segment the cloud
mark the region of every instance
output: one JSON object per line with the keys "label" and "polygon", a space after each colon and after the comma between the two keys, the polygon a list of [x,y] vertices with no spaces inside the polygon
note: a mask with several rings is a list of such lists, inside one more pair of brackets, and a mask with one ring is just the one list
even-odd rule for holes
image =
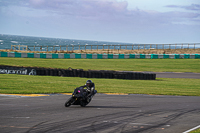
{"label": "cloud", "polygon": [[[29,35],[46,36],[53,36],[57,35],[57,37],[70,38],[100,40],[115,40],[141,42],[145,41],[149,43],[148,39],[156,41],[158,39],[168,41],[168,39],[175,37],[175,38],[184,39],[189,37],[187,36],[198,36],[199,32],[200,19],[199,4],[192,4],[187,6],[177,5],[168,5],[164,8],[170,8],[170,12],[169,10],[161,12],[153,10],[140,9],[140,5],[135,5],[134,8],[128,8],[128,0],[58,0],[0,0],[0,17],[2,21],[0,21],[0,28],[5,30],[0,32],[9,33],[24,34],[29,33]],[[196,37],[198,41],[200,37]],[[150,7],[151,5],[145,5]]]}
{"label": "cloud", "polygon": [[191,25],[192,24],[196,25],[200,25],[200,5],[198,4],[192,4],[187,6],[177,5],[170,5],[164,6],[170,8],[174,8],[178,9],[176,8],[184,9],[184,11],[175,11],[166,13],[169,19],[170,18],[172,19],[170,20],[174,23],[187,24]]}
{"label": "cloud", "polygon": [[131,29],[137,28],[139,27],[143,28],[145,27],[149,28],[156,27],[160,25],[183,24],[189,25],[193,24],[198,25],[200,24],[200,13],[195,11],[200,9],[199,8],[200,5],[194,4],[188,6],[172,5],[168,5],[165,7],[172,8],[182,8],[187,10],[185,11],[181,11],[161,12],[150,10],[152,11],[146,10],[142,10],[138,8],[132,9],[128,9],[128,2],[124,0],[125,1],[109,0],[19,0],[18,3],[12,0],[8,0],[4,1],[0,1],[0,5],[2,5],[9,7],[9,4],[16,7],[11,7],[7,10],[4,10],[4,14],[9,12],[10,9],[11,13],[15,13],[14,17],[15,16],[20,15],[23,17],[31,17],[36,20],[43,20],[43,24],[48,21],[48,24],[52,19],[52,23],[56,23],[58,26],[60,22],[63,24],[67,22],[71,23],[76,22],[78,25],[78,21],[83,24],[87,23],[96,26],[97,23],[103,26],[106,25],[114,27],[114,26],[118,28],[122,25],[126,28]]}
{"label": "cloud", "polygon": [[32,5],[34,7],[40,7],[44,5],[45,4],[45,0],[31,0],[29,1],[30,5]]}
{"label": "cloud", "polygon": [[199,11],[200,9],[200,5],[198,4],[193,4],[188,6],[174,5],[168,5],[164,7],[175,8],[181,8],[187,10]]}
{"label": "cloud", "polygon": [[[125,22],[128,21],[143,21],[162,22],[166,21],[167,22],[171,22],[168,20],[176,20],[174,19],[181,21],[182,17],[184,20],[185,18],[192,19],[198,18],[200,13],[198,12],[191,12],[175,11],[167,12],[161,13],[163,12],[153,11],[141,10],[138,8],[130,10],[128,8],[128,2],[124,0],[125,1],[109,0],[19,0],[16,2],[12,0],[8,0],[4,1],[0,1],[0,5],[8,6],[11,5],[17,6],[22,9],[27,9],[27,16],[34,13],[29,12],[31,11],[36,12],[39,18],[40,14],[42,18],[45,14],[53,15],[52,14],[59,16],[84,19],[108,21],[111,20],[120,21],[124,20]],[[193,4],[188,6],[172,5],[168,5],[164,7],[173,8],[181,8],[183,9],[196,11],[200,10],[200,5],[198,4]],[[16,13],[20,13],[17,10]],[[42,12],[41,14],[37,12]]]}
{"label": "cloud", "polygon": [[29,0],[29,5],[31,8],[40,9],[51,11],[55,11],[59,14],[57,15],[70,15],[74,17],[96,18],[107,17],[111,17],[114,15],[118,15],[127,11],[128,2],[124,1],[119,2],[115,0],[99,0],[101,1],[93,0],[50,0]]}
{"label": "cloud", "polygon": [[[101,1],[95,0],[29,0],[29,6],[32,8],[49,11],[49,13],[55,12],[58,15],[66,16],[67,18],[71,17],[72,18],[89,19],[91,20],[110,21],[116,21],[120,23],[120,22],[127,23],[133,22],[133,24],[137,22],[139,23],[137,24],[151,24],[156,23],[154,24],[163,23],[177,23],[183,21],[195,21],[193,20],[198,21],[200,14],[199,12],[189,12],[177,11],[165,12],[163,13],[155,11],[151,11],[136,9],[129,10],[127,7],[128,7],[128,3],[127,1],[105,0],[99,0]],[[172,8],[182,8],[187,10],[191,10],[195,11],[200,10],[200,5],[198,4],[194,4],[187,6],[172,5],[168,5],[165,7]]]}

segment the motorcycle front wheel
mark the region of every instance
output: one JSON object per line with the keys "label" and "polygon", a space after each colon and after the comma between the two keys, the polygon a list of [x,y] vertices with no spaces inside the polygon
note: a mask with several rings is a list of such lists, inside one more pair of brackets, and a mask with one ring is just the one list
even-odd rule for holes
{"label": "motorcycle front wheel", "polygon": [[73,99],[72,97],[68,99],[65,103],[65,107],[69,107],[72,103]]}

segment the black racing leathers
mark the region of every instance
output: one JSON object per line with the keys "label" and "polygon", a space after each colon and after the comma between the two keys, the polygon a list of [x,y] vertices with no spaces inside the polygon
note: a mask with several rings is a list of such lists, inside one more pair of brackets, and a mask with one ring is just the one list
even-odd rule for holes
{"label": "black racing leathers", "polygon": [[85,88],[86,86],[87,95],[88,93],[87,97],[90,97],[94,95],[95,89],[95,84],[93,83],[92,82],[90,86],[87,86],[86,84],[83,86],[81,86]]}

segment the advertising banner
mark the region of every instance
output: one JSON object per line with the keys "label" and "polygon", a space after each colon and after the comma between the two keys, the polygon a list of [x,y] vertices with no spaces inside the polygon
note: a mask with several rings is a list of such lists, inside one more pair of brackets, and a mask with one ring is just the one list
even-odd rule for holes
{"label": "advertising banner", "polygon": [[29,75],[36,75],[36,70],[31,68],[25,68],[19,67],[5,66],[0,66],[0,74],[14,74]]}

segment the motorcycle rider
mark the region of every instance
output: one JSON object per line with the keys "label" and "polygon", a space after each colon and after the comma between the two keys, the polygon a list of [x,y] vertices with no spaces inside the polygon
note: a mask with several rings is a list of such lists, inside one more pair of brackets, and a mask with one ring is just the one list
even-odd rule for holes
{"label": "motorcycle rider", "polygon": [[97,91],[95,89],[95,85],[91,80],[87,80],[85,85],[81,87],[85,87],[84,88],[86,87],[87,97],[87,101],[89,102],[93,96],[93,95],[97,93]]}

